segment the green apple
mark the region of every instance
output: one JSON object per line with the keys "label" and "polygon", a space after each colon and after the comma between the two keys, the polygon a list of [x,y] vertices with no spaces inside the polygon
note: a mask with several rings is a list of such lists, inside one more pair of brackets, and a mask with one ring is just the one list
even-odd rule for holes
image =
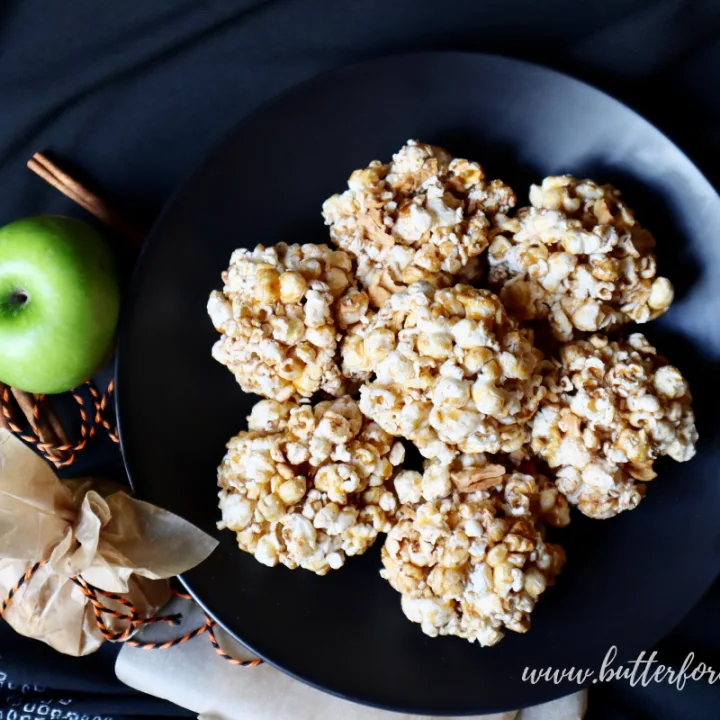
{"label": "green apple", "polygon": [[107,243],[92,227],[78,220],[56,216],[37,216],[18,220],[0,228],[0,381],[24,391],[39,394],[61,393],[80,385],[95,373],[110,353],[119,314],[120,296],[113,254]]}

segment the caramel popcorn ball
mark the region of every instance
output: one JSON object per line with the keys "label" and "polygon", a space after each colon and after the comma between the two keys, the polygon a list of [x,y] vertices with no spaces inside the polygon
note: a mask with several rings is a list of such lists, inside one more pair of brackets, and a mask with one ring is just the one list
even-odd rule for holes
{"label": "caramel popcorn ball", "polygon": [[673,287],[667,278],[656,276],[655,242],[651,234],[637,223],[632,212],[619,198],[620,193],[610,185],[600,186],[590,180],[581,180],[568,175],[545,178],[541,185],[533,185],[529,194],[532,207],[520,209],[514,218],[505,221],[489,247],[490,285],[500,291],[500,297],[511,314],[522,320],[547,319],[557,339],[564,341],[573,339],[578,331],[589,332],[612,329],[632,321],[644,323],[666,313],[674,297]]}
{"label": "caramel popcorn ball", "polygon": [[229,268],[223,275],[224,287],[222,291],[213,291],[208,302],[208,314],[221,337],[213,347],[212,356],[232,371],[243,390],[281,401],[296,397],[309,397],[320,389],[333,396],[343,395],[345,383],[336,360],[339,332],[349,322],[356,322],[368,307],[367,295],[356,289],[351,259],[345,252],[331,249],[326,245],[289,245],[281,243],[272,247],[257,246],[254,250],[238,249],[232,255]]}
{"label": "caramel popcorn ball", "polygon": [[439,291],[427,282],[418,282],[395,294],[371,319],[350,328],[342,346],[343,371],[346,376],[358,380],[373,379],[361,388],[360,409],[391,435],[407,438],[415,443],[425,457],[449,461],[459,452],[514,452],[529,440],[528,421],[536,411],[543,391],[539,363],[542,356],[532,345],[532,332],[517,328],[494,293],[461,285]]}
{"label": "caramel popcorn ball", "polygon": [[332,241],[357,259],[359,278],[375,307],[381,307],[392,294],[417,281],[425,280],[445,288],[456,279],[475,280],[481,275],[478,257],[489,245],[489,231],[493,224],[503,220],[516,201],[514,191],[500,180],[487,181],[481,165],[464,159],[453,158],[442,148],[411,140],[394,155],[390,164],[374,161],[366,168],[352,172],[345,193],[331,196],[323,205],[323,216],[329,226]]}
{"label": "caramel popcorn ball", "polygon": [[682,463],[694,457],[697,437],[688,384],[679,371],[658,355],[643,335],[636,333],[623,342],[609,342],[605,336],[595,335],[587,341],[570,342],[562,346],[556,376],[548,375],[549,391],[532,423],[532,449],[557,469],[557,488],[586,515],[600,520],[637,507],[645,491],[644,483],[656,477],[653,467],[656,457],[667,455]]}
{"label": "caramel popcorn ball", "polygon": [[[467,491],[454,489],[442,499],[426,499],[425,487],[436,483],[428,480],[429,467],[409,498],[406,486],[412,485],[401,473],[394,482],[399,496],[412,504],[403,504],[398,511],[398,522],[389,533],[382,550],[383,576],[401,595],[401,608],[408,619],[421,625],[422,631],[430,636],[455,635],[484,646],[496,644],[503,636],[503,628],[518,632],[528,631],[530,624],[530,615],[539,597],[553,582],[565,563],[565,553],[560,546],[545,542],[543,526],[534,513],[539,504],[537,483],[531,476],[514,473],[490,489],[471,485]],[[478,459],[469,458],[470,468],[454,469],[451,473],[466,473]]]}
{"label": "caramel popcorn ball", "polygon": [[356,402],[347,396],[313,405],[263,400],[255,405],[248,420],[249,430],[231,439],[218,473],[219,495],[223,521],[217,526],[236,532],[239,547],[270,567],[280,563],[292,569],[300,567],[322,575],[343,565],[347,556],[362,554],[373,544],[378,534],[389,530],[397,507],[397,501],[390,482],[396,466],[404,461],[404,447],[376,424],[363,417]]}

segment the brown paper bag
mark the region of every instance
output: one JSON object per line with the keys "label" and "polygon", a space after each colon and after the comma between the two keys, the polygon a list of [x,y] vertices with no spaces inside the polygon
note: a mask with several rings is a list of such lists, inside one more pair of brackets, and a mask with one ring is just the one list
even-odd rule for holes
{"label": "brown paper bag", "polygon": [[[19,633],[45,642],[63,653],[78,656],[94,652],[104,641],[89,600],[70,578],[78,575],[93,587],[122,595],[134,605],[143,617],[151,617],[170,597],[169,578],[190,569],[206,558],[217,547],[217,541],[178,516],[136,499],[104,481],[86,480],[60,481],[49,465],[7,431],[0,427],[0,602],[37,561],[48,561],[16,594],[4,615],[5,620]],[[127,621],[104,615],[104,621],[109,630],[119,632],[127,627]]]}

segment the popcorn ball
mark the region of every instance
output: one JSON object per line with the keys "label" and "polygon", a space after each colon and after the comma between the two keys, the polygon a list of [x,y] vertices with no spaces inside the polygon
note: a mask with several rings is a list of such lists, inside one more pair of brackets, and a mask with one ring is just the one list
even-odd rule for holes
{"label": "popcorn ball", "polygon": [[[476,456],[454,460],[450,473],[453,487],[445,497],[434,498],[439,481],[428,476],[444,470],[440,464],[432,463],[421,477],[408,477],[402,472],[394,482],[402,504],[398,511],[398,522],[389,533],[382,550],[383,576],[401,595],[401,608],[408,619],[421,625],[422,631],[430,636],[455,635],[484,646],[496,644],[503,636],[503,628],[518,632],[528,631],[530,624],[530,615],[539,597],[555,580],[565,562],[565,553],[561,547],[544,541],[544,529],[536,514],[541,503],[538,484],[532,476],[514,472],[504,477],[487,477],[493,466],[484,465]],[[473,469],[483,477],[458,490]],[[568,520],[566,504],[564,510],[554,515],[562,525]]]}
{"label": "popcorn ball", "polygon": [[489,228],[505,219],[505,214],[515,205],[516,197],[511,188],[499,180],[487,181],[481,165],[464,159],[453,158],[442,148],[411,140],[394,155],[390,164],[374,161],[366,168],[352,172],[345,193],[331,196],[323,205],[323,217],[329,226],[332,241],[357,259],[359,278],[375,307],[381,307],[392,294],[417,281],[424,280],[445,288],[458,279],[471,282],[480,277],[478,257],[489,245]]}
{"label": "popcorn ball", "polygon": [[248,420],[249,430],[231,439],[218,473],[219,495],[222,520],[217,527],[235,531],[240,549],[252,554],[260,562],[271,567],[280,563],[292,569],[300,567],[322,575],[343,565],[347,556],[362,554],[373,544],[378,534],[390,530],[398,503],[390,482],[395,468],[404,461],[404,447],[376,424],[363,417],[356,402],[347,396],[313,405],[263,400],[255,405]]}
{"label": "popcorn ball", "polygon": [[373,317],[350,328],[342,346],[343,374],[355,380],[370,380],[360,390],[360,409],[392,435],[406,438],[414,442],[424,456],[449,461],[459,452],[514,452],[530,439],[527,423],[536,411],[543,392],[540,368],[541,353],[533,347],[531,331],[519,329],[493,293],[463,285],[440,290],[425,282],[419,282],[396,294]]}
{"label": "popcorn ball", "polygon": [[667,311],[675,295],[670,280],[656,275],[655,242],[651,234],[637,223],[631,210],[619,199],[620,193],[610,185],[600,186],[590,180],[580,180],[567,175],[545,178],[541,185],[533,185],[529,194],[532,207],[520,209],[514,218],[505,221],[489,247],[490,285],[499,290],[500,297],[510,313],[521,320],[547,319],[556,338],[562,341],[572,340],[578,333],[612,329],[632,321],[643,323],[658,317]]}
{"label": "popcorn ball", "polygon": [[585,514],[593,518],[604,519],[637,506],[645,492],[645,483],[657,477],[652,467],[657,457],[667,455],[682,463],[694,457],[697,437],[688,384],[679,371],[658,354],[642,334],[631,334],[627,341],[611,342],[604,336],[594,335],[587,341],[570,342],[562,346],[555,376],[548,375],[547,382],[549,391],[532,423],[532,449],[557,470],[557,488]]}
{"label": "popcorn ball", "polygon": [[213,357],[232,371],[243,390],[281,401],[296,397],[310,397],[320,389],[336,397],[345,393],[345,384],[337,361],[338,331],[361,318],[368,306],[367,294],[356,289],[351,259],[346,252],[331,249],[326,245],[289,245],[281,243],[272,247],[257,246],[254,250],[238,249],[232,255],[229,268],[223,275],[223,291],[213,291],[208,302],[208,314],[221,336],[212,349]]}

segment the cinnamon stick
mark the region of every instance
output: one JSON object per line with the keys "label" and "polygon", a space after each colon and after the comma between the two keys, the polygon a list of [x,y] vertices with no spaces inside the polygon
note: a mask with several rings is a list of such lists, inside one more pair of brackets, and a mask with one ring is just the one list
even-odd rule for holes
{"label": "cinnamon stick", "polygon": [[135,244],[140,245],[144,241],[145,233],[118,213],[107,203],[63,171],[54,163],[42,153],[35,153],[27,163],[27,167],[71,200],[79,205],[99,220],[113,229]]}
{"label": "cinnamon stick", "polygon": [[[54,415],[55,424],[60,426],[60,422],[52,409],[48,408],[45,413],[41,413],[36,410],[36,401],[35,397],[25,392],[11,387],[11,392],[18,406],[30,425],[33,431],[41,442],[49,445],[56,446],[62,444],[60,436],[56,433],[49,421],[49,415]],[[56,458],[64,458],[66,454],[61,451],[54,450],[50,450],[49,454]]]}
{"label": "cinnamon stick", "polygon": [[[42,403],[41,415],[44,414],[55,435],[59,438],[60,443],[58,444],[67,445],[71,444],[69,437],[64,427],[61,422],[59,417],[48,403],[46,399]],[[41,402],[36,395],[36,400],[39,404]]]}
{"label": "cinnamon stick", "polygon": [[30,425],[33,431],[37,433],[37,422],[34,411],[34,403],[32,397],[28,394],[15,388],[10,387],[11,392],[18,406]]}
{"label": "cinnamon stick", "polygon": [[[4,414],[0,408],[0,428],[8,430],[10,429]],[[6,387],[4,383],[0,382],[0,401],[4,393]]]}

